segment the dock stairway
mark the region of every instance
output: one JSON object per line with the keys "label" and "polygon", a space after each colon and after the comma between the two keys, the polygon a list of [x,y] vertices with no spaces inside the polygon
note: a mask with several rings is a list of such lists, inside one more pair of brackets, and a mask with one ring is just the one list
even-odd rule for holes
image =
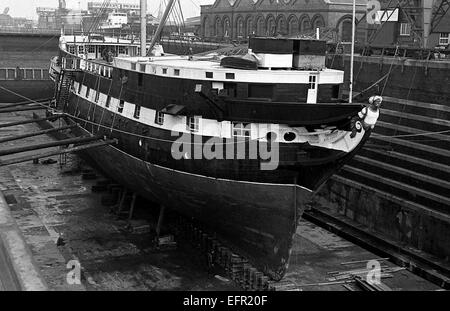
{"label": "dock stairway", "polygon": [[74,73],[78,70],[62,69],[61,72],[58,77],[57,84],[57,88],[55,88],[55,95],[56,103],[58,104],[58,108],[63,110],[68,104],[72,85],[73,85],[73,81]]}
{"label": "dock stairway", "polygon": [[444,214],[450,216],[450,106],[411,101],[389,97],[384,97],[383,107],[380,119],[376,126],[372,135],[366,145],[353,160],[340,171],[333,179],[343,183],[356,183],[362,186],[369,186],[377,190],[377,194],[386,195],[392,199],[409,205],[413,203],[416,207]]}

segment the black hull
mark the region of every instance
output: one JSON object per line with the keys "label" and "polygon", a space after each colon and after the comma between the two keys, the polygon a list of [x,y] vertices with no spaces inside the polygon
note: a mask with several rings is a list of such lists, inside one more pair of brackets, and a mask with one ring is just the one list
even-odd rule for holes
{"label": "black hull", "polygon": [[[275,170],[261,170],[262,159],[193,159],[189,157],[176,160],[171,152],[171,146],[178,137],[172,137],[169,130],[143,123],[117,112],[106,109],[104,103],[96,104],[77,95],[77,89],[64,101],[58,101],[59,108],[72,117],[67,118],[68,122],[76,122],[81,126],[74,130],[76,136],[93,134],[117,139],[118,145],[95,148],[83,151],[101,170],[111,178],[146,198],[199,221],[209,231],[216,234],[236,252],[246,256],[253,264],[275,280],[282,279],[288,266],[293,236],[296,230],[297,223],[312,195],[328,178],[348,162],[370,136],[370,129],[351,141],[351,147],[344,151],[306,143],[280,144],[279,165]],[[279,115],[283,114],[285,119],[298,120],[302,116],[307,119],[315,114],[315,123],[322,125],[334,124],[341,130],[350,131],[350,118],[355,116],[360,109],[356,105],[324,104],[313,105],[289,103],[278,107]],[[147,108],[158,108],[158,99],[171,99],[165,93],[150,100],[129,97],[130,103],[146,103]],[[101,77],[78,71],[73,80],[89,84],[95,89],[92,81]],[[120,97],[120,88],[114,85],[119,79],[115,77],[108,84],[114,92],[119,91],[117,98],[126,99],[126,95]],[[156,86],[148,89],[149,93],[158,95],[162,88]],[[261,105],[260,109],[270,116],[271,110],[265,105]],[[193,134],[203,142],[210,137]],[[126,85],[127,92],[131,94],[133,90],[132,85]],[[192,106],[198,104],[197,98],[193,97]],[[241,107],[249,107],[255,103],[247,103]],[[295,107],[294,111],[284,108]],[[175,88],[179,84],[168,85]],[[249,119],[252,113],[247,110]],[[309,111],[307,115],[301,111]]]}
{"label": "black hull", "polygon": [[[111,178],[138,193],[149,200],[159,203],[188,217],[193,217],[204,225],[206,229],[216,234],[238,253],[246,255],[256,266],[274,279],[280,279],[284,274],[288,265],[293,234],[295,233],[297,222],[312,194],[310,190],[291,184],[276,184],[245,182],[209,177],[187,173],[152,164],[130,155],[112,146],[89,149],[83,152],[105,173]],[[79,129],[76,135],[85,134],[85,130]]]}

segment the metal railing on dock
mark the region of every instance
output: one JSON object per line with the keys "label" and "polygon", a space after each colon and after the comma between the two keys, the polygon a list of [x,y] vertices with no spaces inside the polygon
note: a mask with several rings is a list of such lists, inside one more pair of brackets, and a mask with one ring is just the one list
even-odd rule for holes
{"label": "metal railing on dock", "polygon": [[47,68],[22,68],[16,67],[18,68],[0,68],[0,80],[49,80],[49,73]]}

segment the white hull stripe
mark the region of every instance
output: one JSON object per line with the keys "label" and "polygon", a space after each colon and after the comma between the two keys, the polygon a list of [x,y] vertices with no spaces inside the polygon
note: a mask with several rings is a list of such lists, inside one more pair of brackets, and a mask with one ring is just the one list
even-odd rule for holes
{"label": "white hull stripe", "polygon": [[[87,87],[82,85],[80,92],[78,94],[79,86],[78,82],[74,82],[72,93],[76,96],[88,101],[92,104],[124,117],[131,120],[156,128],[174,132],[174,136],[178,136],[178,133],[188,133],[203,136],[213,137],[226,139],[232,138],[232,133],[234,129],[233,125],[231,121],[220,121],[198,117],[197,118],[198,125],[196,130],[192,131],[188,129],[186,116],[177,116],[164,114],[164,121],[161,125],[156,122],[156,110],[144,107],[140,107],[139,117],[135,118],[136,105],[128,102],[123,102],[123,109],[121,113],[118,112],[120,102],[118,98],[111,97],[109,107],[105,107],[107,99],[107,95],[100,92],[98,96],[98,102],[95,101],[97,91],[91,88],[87,98],[86,95]],[[280,143],[303,143],[308,142],[314,146],[349,152],[355,148],[364,134],[364,130],[352,139],[349,137],[350,133],[346,131],[319,130],[313,133],[309,132],[303,127],[292,128],[286,125],[278,124],[249,123],[250,133],[249,138],[253,140],[266,141],[266,135],[270,132],[274,132],[277,138],[276,141]],[[284,135],[289,132],[295,133],[296,137],[291,141],[284,140]],[[95,109],[91,108],[90,113]]]}

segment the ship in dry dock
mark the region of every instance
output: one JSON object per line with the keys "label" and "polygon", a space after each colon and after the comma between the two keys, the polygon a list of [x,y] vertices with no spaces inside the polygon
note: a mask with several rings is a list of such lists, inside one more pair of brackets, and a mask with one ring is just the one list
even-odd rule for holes
{"label": "ship in dry dock", "polygon": [[367,109],[360,104],[346,103],[339,99],[345,72],[325,68],[326,45],[324,41],[287,38],[251,38],[247,55],[241,56],[182,56],[165,54],[155,42],[174,1],[169,1],[160,26],[150,44],[146,44],[145,26],[141,42],[95,35],[62,35],[60,39],[60,54],[52,60],[50,72],[55,81],[57,98],[55,111],[64,113],[66,123],[79,123],[73,134],[103,136],[116,140],[117,144],[83,151],[103,173],[144,197],[193,218],[239,253],[245,255],[256,266],[273,279],[280,280],[288,267],[292,239],[298,220],[311,196],[328,179],[355,155],[369,137],[376,118],[368,119]]}

